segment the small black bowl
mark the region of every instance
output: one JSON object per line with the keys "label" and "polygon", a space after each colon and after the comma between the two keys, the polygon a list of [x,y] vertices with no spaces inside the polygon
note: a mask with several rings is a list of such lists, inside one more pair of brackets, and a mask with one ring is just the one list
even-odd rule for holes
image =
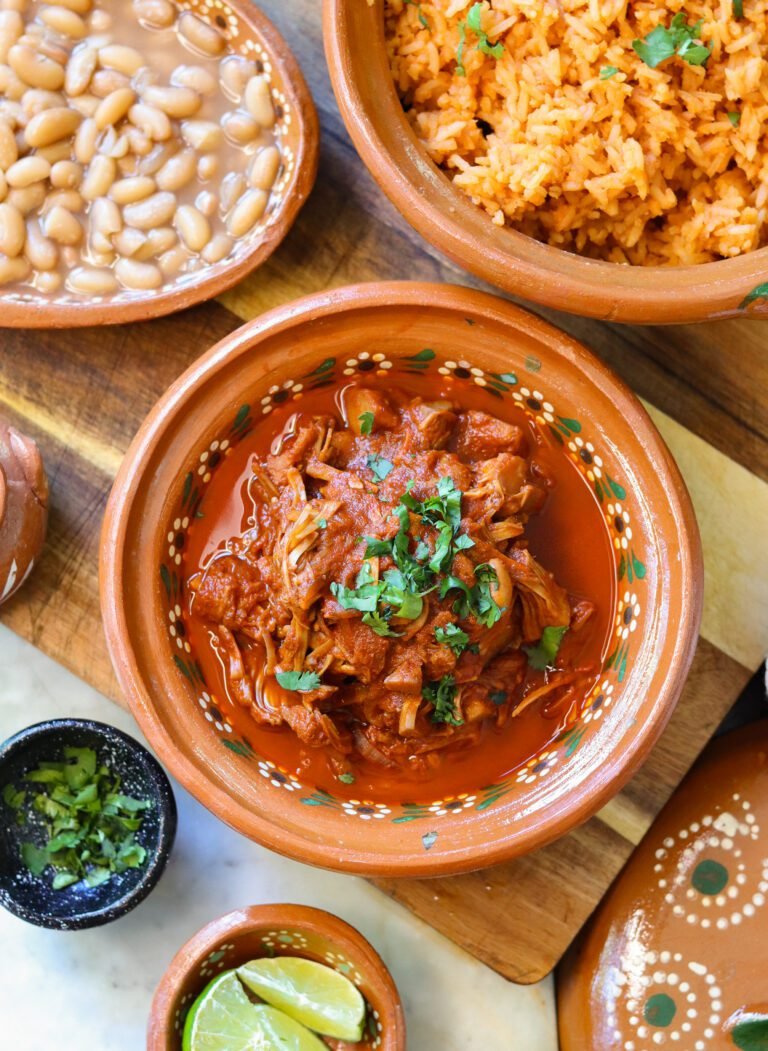
{"label": "small black bowl", "polygon": [[15,823],[10,810],[0,797],[0,904],[25,921],[55,930],[71,930],[99,926],[121,917],[141,902],[157,883],[165,867],[174,841],[177,824],[176,804],[168,778],[156,759],[138,742],[117,728],[91,720],[57,719],[36,724],[21,731],[0,745],[0,792],[9,783],[20,785],[24,775],[44,761],[58,760],[67,746],[92,748],[102,762],[121,777],[123,794],[152,801],[136,837],[147,852],[147,859],[142,867],[114,875],[102,885],[91,888],[80,882],[61,890],[52,890],[50,870],[37,877],[32,875],[21,860],[20,844],[30,838],[30,830]]}

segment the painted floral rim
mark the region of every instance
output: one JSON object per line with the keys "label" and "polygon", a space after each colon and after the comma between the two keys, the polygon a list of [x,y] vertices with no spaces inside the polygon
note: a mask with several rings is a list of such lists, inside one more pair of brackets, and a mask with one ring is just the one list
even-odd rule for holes
{"label": "painted floral rim", "polygon": [[[291,927],[274,927],[259,935],[263,951],[262,956],[271,958],[280,955],[305,956],[316,959],[342,974],[360,988],[364,982],[363,976],[353,961],[343,954],[325,948],[327,941]],[[227,941],[210,951],[200,963],[197,971],[201,989],[223,971],[237,967],[241,964],[235,942]],[[373,1051],[381,1046],[383,1027],[379,1011],[364,997],[366,1008],[363,1039],[359,1047]],[[177,1004],[173,1020],[173,1030],[179,1037],[183,1031],[184,1024],[195,997],[194,993],[187,993]]]}
{"label": "painted floral rim", "polygon": [[[503,798],[547,776],[557,765],[570,759],[579,748],[590,724],[599,721],[611,704],[616,688],[625,680],[633,655],[633,641],[646,613],[646,567],[633,532],[634,500],[609,464],[607,455],[586,434],[579,419],[561,415],[541,390],[541,360],[529,354],[523,365],[530,378],[521,379],[515,372],[494,373],[474,366],[469,361],[440,358],[432,348],[426,348],[407,356],[363,351],[347,358],[328,357],[308,374],[271,385],[256,404],[242,404],[226,431],[197,455],[197,465],[184,476],[174,517],[168,529],[165,556],[159,568],[165,601],[168,632],[174,663],[193,691],[202,716],[227,749],[252,763],[273,789],[291,792],[306,806],[328,808],[358,820],[403,824],[424,819],[448,820],[466,811],[483,812]],[[503,781],[481,787],[477,791],[425,802],[383,804],[361,799],[342,799],[316,787],[304,785],[289,771],[256,752],[246,738],[236,737],[232,726],[206,684],[199,663],[194,659],[181,617],[182,581],[178,571],[189,525],[199,514],[202,497],[215,469],[236,446],[250,435],[256,422],[287,401],[299,401],[306,392],[332,385],[339,377],[429,374],[431,370],[465,384],[482,388],[492,400],[511,400],[540,428],[551,433],[592,488],[603,513],[614,553],[618,597],[612,640],[599,681],[565,730],[541,751]],[[422,836],[422,846],[429,851],[438,837],[432,830]]]}

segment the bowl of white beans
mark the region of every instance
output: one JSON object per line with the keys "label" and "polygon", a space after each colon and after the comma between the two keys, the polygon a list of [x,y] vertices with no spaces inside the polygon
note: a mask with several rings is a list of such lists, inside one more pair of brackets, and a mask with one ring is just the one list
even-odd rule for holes
{"label": "bowl of white beans", "polygon": [[102,0],[0,0],[0,315],[5,326],[56,327],[124,322],[167,314],[216,295],[259,266],[282,241],[315,183],[319,135],[315,107],[298,65],[275,28],[249,0],[210,3],[206,0]]}

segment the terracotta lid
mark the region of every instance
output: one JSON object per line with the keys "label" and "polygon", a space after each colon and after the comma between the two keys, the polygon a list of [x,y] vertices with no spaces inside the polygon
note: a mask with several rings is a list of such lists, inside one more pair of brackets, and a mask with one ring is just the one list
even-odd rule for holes
{"label": "terracotta lid", "polygon": [[608,1051],[655,1051],[656,1047],[685,1051],[764,1051],[768,1046],[768,723],[768,719],[733,732],[710,746],[658,818],[562,966],[559,976],[558,1001],[561,1051]]}

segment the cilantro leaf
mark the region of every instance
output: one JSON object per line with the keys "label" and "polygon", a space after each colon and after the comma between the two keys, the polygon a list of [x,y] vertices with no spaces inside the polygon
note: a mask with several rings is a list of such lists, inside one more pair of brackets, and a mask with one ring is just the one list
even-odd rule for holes
{"label": "cilantro leaf", "polygon": [[3,789],[2,796],[4,803],[12,809],[16,811],[20,810],[26,801],[26,792],[23,790],[17,790],[15,786],[11,784],[7,784]]}
{"label": "cilantro leaf", "polygon": [[617,67],[608,65],[601,68],[599,74],[600,80],[606,80],[611,78],[619,72]]}
{"label": "cilantro leaf", "polygon": [[339,781],[345,784],[354,784],[356,779],[354,775],[350,772],[345,772],[337,776]]}
{"label": "cilantro leaf", "polygon": [[23,863],[34,876],[40,876],[43,872],[49,863],[49,859],[48,850],[37,847],[34,843],[26,842],[21,845],[21,855]]}
{"label": "cilantro leaf", "polygon": [[428,544],[423,539],[418,540],[413,554],[415,559],[422,562],[430,556],[430,549]]}
{"label": "cilantro leaf", "polygon": [[463,61],[466,44],[466,32],[467,26],[465,21],[458,22],[459,38],[459,43],[457,48],[456,63],[456,72],[458,76],[466,77],[466,69]]}
{"label": "cilantro leaf", "polygon": [[522,647],[528,658],[529,665],[537,670],[543,671],[554,666],[555,660],[564,636],[568,629],[568,625],[556,627],[552,626],[544,628],[540,641],[535,647]]}
{"label": "cilantro leaf", "polygon": [[316,523],[320,529],[327,529],[327,519],[323,518],[316,519]]}
{"label": "cilantro leaf", "polygon": [[439,593],[439,597],[442,599],[446,598],[449,592],[453,590],[458,590],[461,594],[454,600],[453,609],[461,620],[466,619],[470,614],[472,607],[472,592],[468,585],[458,577],[452,575],[448,575],[441,581]]}
{"label": "cilantro leaf", "polygon": [[428,564],[431,571],[436,574],[445,570],[452,561],[453,557],[452,543],[453,539],[453,529],[449,522],[445,521],[440,523],[436,526],[438,533],[434,553]]}
{"label": "cilantro leaf", "polygon": [[481,18],[482,20],[483,7],[482,3],[478,2],[473,5],[468,14],[466,21],[467,26],[478,36],[478,49],[483,53],[498,59],[502,57],[504,53],[504,44],[499,42],[491,46],[487,32],[483,32]]}
{"label": "cilantro leaf", "polygon": [[733,0],[733,11],[734,17],[738,20],[744,19],[744,13],[743,0]]}
{"label": "cilantro leaf", "polygon": [[389,625],[387,616],[383,613],[375,612],[366,612],[362,618],[362,622],[371,627],[376,634],[382,637],[400,637],[402,633],[395,632]]}
{"label": "cilantro leaf", "polygon": [[503,705],[507,700],[507,692],[500,690],[490,692],[489,696],[491,701],[497,706]]}
{"label": "cilantro leaf", "polygon": [[421,3],[417,0],[405,0],[405,4],[416,7],[418,20],[423,27],[430,29],[430,24],[423,12]]}
{"label": "cilantro leaf", "polygon": [[436,640],[441,644],[447,646],[452,652],[458,656],[469,646],[469,636],[459,626],[454,623],[450,623],[444,627],[437,627],[434,632]]}
{"label": "cilantro leaf", "polygon": [[373,557],[391,555],[392,549],[392,541],[388,540],[383,540],[375,537],[365,536],[364,540],[367,546],[363,558],[368,559]]}
{"label": "cilantro leaf", "polygon": [[373,412],[369,411],[361,413],[357,420],[360,424],[360,435],[370,435],[372,432],[375,418]]}
{"label": "cilantro leaf", "polygon": [[740,116],[741,116],[739,112],[728,112],[727,117],[730,122],[734,128],[738,127],[740,120]]}
{"label": "cilantro leaf", "polygon": [[320,676],[316,672],[306,671],[300,672],[292,671],[282,672],[278,671],[276,674],[277,683],[285,689],[296,692],[310,692],[317,689],[321,684]]}
{"label": "cilantro leaf", "polygon": [[667,59],[673,56],[676,50],[672,35],[665,27],[659,25],[646,36],[645,40],[635,39],[632,43],[632,47],[644,63],[651,68],[655,68]]}
{"label": "cilantro leaf", "polygon": [[[76,873],[64,870],[56,873],[52,882],[52,890],[60,890],[80,881],[80,877]],[[108,869],[103,869],[107,874],[103,883],[110,877],[110,873]]]}
{"label": "cilantro leaf", "polygon": [[425,685],[422,690],[422,697],[433,705],[432,721],[446,723],[450,725],[458,726],[463,724],[463,719],[456,715],[456,701],[457,689],[454,677],[450,675],[445,675],[437,682],[431,682]]}
{"label": "cilantro leaf", "polygon": [[394,467],[393,463],[387,459],[376,454],[368,454],[366,462],[368,467],[372,472],[376,481],[380,482],[386,479]]}
{"label": "cilantro leaf", "polygon": [[632,47],[644,63],[653,69],[675,54],[691,65],[704,65],[711,54],[711,49],[702,44],[695,43],[700,37],[703,19],[689,26],[684,12],[679,12],[672,20],[668,29],[661,25],[657,26],[646,36],[645,40],[635,39],[632,43]]}
{"label": "cilantro leaf", "polygon": [[[420,595],[400,589],[400,593],[396,597],[392,596],[393,601],[401,603],[395,611],[395,615],[409,620],[416,620],[422,614],[423,608],[423,599]],[[388,596],[386,590],[384,594],[385,600]]]}

